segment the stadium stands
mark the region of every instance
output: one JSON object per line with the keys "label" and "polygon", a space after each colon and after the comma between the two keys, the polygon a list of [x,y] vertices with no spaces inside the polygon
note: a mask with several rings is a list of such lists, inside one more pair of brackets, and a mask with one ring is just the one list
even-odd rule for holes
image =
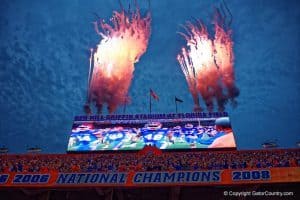
{"label": "stadium stands", "polygon": [[135,153],[104,153],[82,154],[37,154],[33,155],[29,154],[21,155],[0,155],[0,172],[4,173],[9,172],[113,172],[136,171],[162,171],[203,170],[238,169],[244,169],[282,167],[295,167],[300,166],[300,151],[296,149],[284,150],[272,150],[238,151],[182,152],[173,152],[155,153],[155,151],[150,151],[143,154]]}
{"label": "stadium stands", "polygon": [[[298,199],[299,183],[300,149],[283,149],[240,151],[194,151],[178,152],[162,151],[154,147],[148,146],[137,152],[107,152],[83,154],[20,154],[16,155],[6,154],[0,155],[0,199],[23,199],[56,200],[63,199],[72,200],[87,199],[110,200],[150,200],[154,199],[169,200],[180,200],[187,199],[191,200],[206,199],[268,199],[266,194],[275,199]],[[110,185],[109,180],[95,185],[91,184],[99,177],[109,177],[107,174],[115,174],[110,177],[114,177],[128,172],[127,182],[122,184],[121,178],[116,185]],[[174,183],[169,184],[160,179],[161,183],[155,182],[160,173],[174,179]],[[149,188],[146,182],[139,185],[143,179],[149,179],[152,175],[152,184]],[[182,176],[186,170],[185,183],[178,182]],[[219,178],[215,183],[214,176],[208,175],[213,172]],[[270,175],[264,179],[263,175],[266,171]],[[193,183],[186,180],[193,181],[196,176],[198,182]],[[78,183],[67,185],[75,180],[75,176]],[[244,172],[251,177],[243,177]],[[233,175],[243,175],[237,178]],[[91,181],[86,185],[85,180]],[[253,180],[258,177],[261,180]],[[204,177],[208,176],[209,181]]]}

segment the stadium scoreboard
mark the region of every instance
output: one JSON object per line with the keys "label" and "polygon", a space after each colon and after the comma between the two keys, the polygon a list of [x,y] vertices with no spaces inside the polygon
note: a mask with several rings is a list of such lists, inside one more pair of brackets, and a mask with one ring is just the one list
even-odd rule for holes
{"label": "stadium scoreboard", "polygon": [[154,146],[163,150],[190,149],[211,149],[228,148],[232,149],[236,147],[234,136],[229,117],[227,113],[214,112],[216,113],[187,113],[165,114],[147,114],[125,115],[102,115],[80,116],[76,116],[73,123],[72,129],[69,134],[69,140],[67,150],[69,152],[113,151],[132,150],[140,150],[147,146]]}

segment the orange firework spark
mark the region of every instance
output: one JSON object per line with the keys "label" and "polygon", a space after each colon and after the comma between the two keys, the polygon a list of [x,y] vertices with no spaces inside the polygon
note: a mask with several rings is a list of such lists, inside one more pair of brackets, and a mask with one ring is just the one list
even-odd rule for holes
{"label": "orange firework spark", "polygon": [[[226,16],[222,16],[217,8],[216,10],[214,22],[215,26],[215,35],[214,40],[210,38],[206,27],[200,20],[196,20],[195,24],[188,22],[185,27],[186,33],[179,33],[187,40],[187,48],[182,48],[181,53],[176,57],[185,76],[195,104],[194,110],[197,111],[202,110],[199,103],[198,92],[201,95],[207,107],[208,111],[213,111],[214,107],[214,99],[216,99],[219,111],[223,111],[225,108],[225,103],[230,99],[234,104],[235,102],[234,98],[238,95],[239,92],[235,85],[234,80],[235,80],[234,75],[233,62],[234,58],[233,51],[233,43],[231,37],[231,29],[228,28],[231,22],[230,21],[229,25],[225,24]],[[224,12],[223,7],[221,7],[223,14]],[[226,9],[230,13],[228,9],[225,4]]]}
{"label": "orange firework spark", "polygon": [[91,74],[89,80],[88,105],[91,101],[95,101],[98,113],[101,113],[103,104],[107,104],[109,113],[114,112],[118,106],[126,104],[128,100],[128,96],[127,96],[133,75],[134,65],[145,52],[147,48],[148,42],[150,35],[150,27],[151,17],[149,11],[144,18],[141,15],[137,4],[135,11],[130,11],[126,12],[123,8],[120,12],[115,11],[111,20],[111,24],[106,23],[102,20],[94,23],[96,31],[102,38],[95,51],[91,50],[90,67]]}

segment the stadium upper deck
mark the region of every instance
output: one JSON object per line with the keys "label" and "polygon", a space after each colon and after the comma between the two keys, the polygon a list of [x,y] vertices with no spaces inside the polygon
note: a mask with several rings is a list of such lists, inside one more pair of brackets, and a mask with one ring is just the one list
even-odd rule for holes
{"label": "stadium upper deck", "polygon": [[196,152],[192,151],[186,152],[163,152],[153,147],[145,147],[145,151],[129,153],[127,152],[112,153],[74,154],[33,154],[11,155],[0,155],[0,172],[4,173],[13,172],[98,172],[153,171],[180,171],[211,170],[234,169],[259,169],[283,167],[300,167],[300,149],[294,149],[259,150],[227,151]]}
{"label": "stadium upper deck", "polygon": [[[254,196],[267,191],[267,195],[273,195],[280,190],[285,199],[296,198],[300,180],[300,149],[292,149],[255,150],[233,151],[208,151],[164,152],[154,147],[148,146],[138,152],[95,153],[75,154],[34,154],[0,155],[0,196],[11,199],[80,199],[84,198],[95,199],[114,199],[118,200],[131,199],[141,200],[156,199],[197,199],[201,196],[206,199],[224,199],[224,192],[244,191],[243,195],[248,194]],[[240,196],[236,199],[244,199],[245,196]]]}

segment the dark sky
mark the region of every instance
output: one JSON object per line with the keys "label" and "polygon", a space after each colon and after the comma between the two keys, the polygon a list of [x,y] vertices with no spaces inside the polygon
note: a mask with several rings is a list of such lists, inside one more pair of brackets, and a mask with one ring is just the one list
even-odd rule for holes
{"label": "dark sky", "polygon": [[[116,0],[52,0],[48,1],[32,0],[1,0],[0,11],[0,145],[5,145],[13,152],[24,152],[27,147],[35,145],[41,146],[45,152],[66,152],[68,133],[71,128],[73,117],[82,113],[82,106],[85,101],[89,56],[89,49],[96,46],[100,39],[96,34],[91,22],[95,20],[95,12],[102,18],[107,19],[111,17],[113,10],[120,10]],[[238,98],[239,106],[234,110],[228,104],[226,109],[230,114],[239,149],[259,149],[262,141],[269,140],[278,140],[280,147],[295,147],[295,142],[300,140],[300,84],[299,80],[300,70],[300,53],[299,49],[300,39],[300,5],[297,0],[232,0],[226,2],[233,15],[232,23],[235,58],[236,83],[242,92]],[[147,51],[135,66],[134,78],[129,93],[132,99],[131,105],[127,107],[127,113],[148,113],[148,91],[150,87],[160,96],[160,101],[153,104],[153,111],[157,113],[166,112],[174,112],[174,94],[185,101],[178,107],[180,112],[190,112],[193,107],[192,99],[176,57],[185,42],[176,32],[181,30],[180,25],[193,17],[202,19],[211,26],[213,11],[213,7],[219,5],[221,1],[201,0],[151,0],[152,20],[152,32]],[[139,0],[142,12],[146,11],[148,2]]]}

